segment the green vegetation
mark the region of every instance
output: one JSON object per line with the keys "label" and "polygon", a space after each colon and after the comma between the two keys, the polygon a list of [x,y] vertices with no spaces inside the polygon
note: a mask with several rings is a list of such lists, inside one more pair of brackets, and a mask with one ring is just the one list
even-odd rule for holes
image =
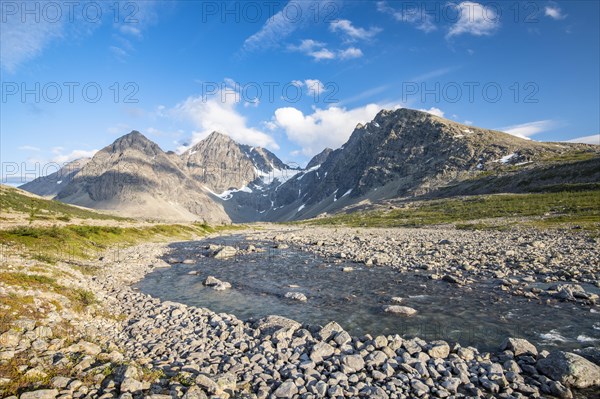
{"label": "green vegetation", "polygon": [[600,155],[598,152],[590,150],[581,150],[575,151],[568,152],[561,154],[549,154],[545,157],[541,159],[543,161],[555,163],[568,163],[584,161],[599,157]]}
{"label": "green vegetation", "polygon": [[[443,224],[456,224],[458,228],[500,229],[508,227],[516,223],[510,221],[494,220],[496,218],[527,218],[524,222],[520,220],[519,225],[549,228],[578,225],[582,228],[596,230],[600,230],[600,189],[582,191],[578,190],[528,194],[505,194],[476,196],[459,199],[449,199],[425,201],[406,204],[402,208],[383,211],[379,210],[342,214],[324,218],[305,221],[299,223],[315,225],[341,225],[353,227],[416,227]],[[483,223],[487,218],[490,223]]]}
{"label": "green vegetation", "polygon": [[36,220],[53,220],[70,221],[72,218],[110,220],[125,220],[127,219],[103,214],[68,205],[57,201],[38,198],[20,193],[18,190],[10,187],[2,186],[0,189],[0,214],[6,212],[15,212],[27,214],[30,223]]}
{"label": "green vegetation", "polygon": [[170,238],[190,239],[195,235],[204,235],[220,230],[243,228],[239,226],[226,226],[215,228],[197,224],[193,225],[155,225],[147,227],[122,227],[69,225],[62,227],[53,226],[49,227],[17,227],[6,230],[0,230],[0,240],[6,244],[23,248],[29,251],[32,257],[47,263],[53,263],[59,260],[91,259],[111,246],[116,245],[123,245],[127,246],[146,241],[158,241]]}
{"label": "green vegetation", "polygon": [[[0,282],[6,285],[14,286],[26,289],[39,289],[60,294],[66,297],[71,303],[75,311],[80,311],[97,302],[95,296],[92,291],[76,288],[74,289],[58,284],[55,278],[39,274],[29,274],[21,272],[14,272],[0,271]],[[5,314],[4,317],[7,318],[10,316]],[[23,307],[18,308],[22,310]]]}

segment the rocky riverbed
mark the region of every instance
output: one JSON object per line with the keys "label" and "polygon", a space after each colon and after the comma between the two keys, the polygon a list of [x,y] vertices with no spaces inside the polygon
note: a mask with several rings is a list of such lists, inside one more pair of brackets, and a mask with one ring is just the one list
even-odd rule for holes
{"label": "rocky riverbed", "polygon": [[[150,397],[161,399],[173,397],[196,398],[320,398],[325,397],[420,398],[498,397],[502,398],[591,396],[599,393],[600,373],[598,349],[591,348],[579,354],[541,351],[523,339],[507,339],[495,353],[480,353],[476,348],[440,341],[429,341],[392,335],[353,337],[334,321],[323,326],[310,327],[282,317],[272,316],[255,321],[243,321],[232,315],[157,299],[131,289],[131,285],[156,268],[173,266],[167,261],[167,245],[146,244],[119,251],[118,256],[108,255],[94,264],[95,275],[80,274],[80,285],[94,291],[106,312],[116,317],[71,317],[72,339],[55,338],[55,332],[65,321],[65,312],[54,311],[43,321],[21,319],[0,337],[0,361],[5,363],[21,357],[20,373],[47,373],[48,381],[37,390],[21,394],[23,399],[68,398],[113,398]],[[520,295],[536,282],[565,282],[570,286],[581,283],[598,284],[599,253],[596,242],[584,235],[569,236],[558,233],[481,233],[429,230],[283,229],[270,229],[251,233],[252,237],[300,246],[308,250],[380,266],[427,270],[453,284],[452,277],[464,285],[475,279],[505,279],[509,284],[498,283],[499,290]],[[596,298],[589,292],[571,288],[570,295],[557,296],[549,290],[532,293],[550,300],[575,300],[586,306],[594,306]]]}

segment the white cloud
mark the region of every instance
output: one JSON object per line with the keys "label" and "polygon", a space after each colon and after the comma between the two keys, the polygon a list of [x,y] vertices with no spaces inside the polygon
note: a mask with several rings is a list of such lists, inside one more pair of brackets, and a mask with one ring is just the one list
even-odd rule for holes
{"label": "white cloud", "polygon": [[346,41],[367,40],[372,38],[383,29],[376,27],[372,27],[368,29],[361,28],[353,26],[352,22],[350,20],[342,19],[343,20],[332,21],[330,24],[330,30],[333,32],[340,32],[344,34]]}
{"label": "white cloud", "polygon": [[563,14],[561,8],[554,4],[550,4],[552,5],[547,6],[544,8],[544,12],[545,16],[549,17],[555,20],[560,20],[564,19],[568,16],[567,15]]}
{"label": "white cloud", "polygon": [[74,150],[67,154],[57,154],[51,161],[58,163],[63,163],[75,160],[81,158],[89,158],[93,157],[98,150]]}
{"label": "white cloud", "polygon": [[129,24],[121,24],[123,25],[119,25],[118,30],[122,33],[124,34],[133,36],[139,39],[143,38],[142,37],[142,32],[140,28]]}
{"label": "white cloud", "polygon": [[558,125],[556,121],[550,120],[541,120],[537,121],[514,125],[498,129],[504,132],[521,138],[528,139],[533,135],[555,128]]}
{"label": "white cloud", "polygon": [[344,60],[346,59],[359,58],[363,56],[363,54],[361,50],[357,48],[351,47],[349,48],[344,50],[340,50],[338,53],[340,59]]}
{"label": "white cloud", "polygon": [[458,21],[452,25],[446,37],[449,38],[453,36],[457,36],[463,34],[470,34],[476,36],[492,35],[500,27],[500,17],[492,7],[487,7],[478,3],[469,1],[464,1],[455,6],[458,13]]}
{"label": "white cloud", "polygon": [[18,147],[19,150],[28,151],[33,151],[38,152],[42,150],[38,147],[33,146],[29,145],[25,145]]}
{"label": "white cloud", "polygon": [[[21,13],[10,14],[3,12],[2,31],[0,37],[0,67],[9,72],[15,72],[20,65],[37,57],[42,54],[43,50],[53,41],[62,37],[64,26],[60,18],[57,22],[52,22],[47,18],[39,18],[37,22],[34,16],[27,17],[23,23],[21,19]],[[20,3],[14,2],[15,8],[24,7],[26,3]]]}
{"label": "white cloud", "polygon": [[246,39],[242,47],[242,51],[257,51],[271,48],[278,47],[284,39],[298,29],[314,21],[314,10],[323,10],[324,4],[330,0],[313,0],[311,1],[290,1],[285,5],[283,9],[268,19],[261,29]]}
{"label": "white cloud", "polygon": [[419,29],[427,33],[436,30],[437,28],[433,21],[432,15],[426,12],[423,6],[416,2],[412,3],[406,3],[402,6],[402,10],[395,9],[389,6],[386,1],[377,1],[377,11],[390,15],[399,22],[408,23],[414,25]]}
{"label": "white cloud", "polygon": [[360,49],[352,47],[342,50],[332,51],[327,48],[325,43],[320,42],[310,39],[306,39],[301,41],[300,45],[296,46],[292,45],[288,46],[288,49],[300,52],[312,57],[317,61],[334,59],[338,58],[342,60],[360,57],[364,55]]}
{"label": "white cloud", "polygon": [[591,144],[600,145],[600,134],[594,134],[596,135],[585,136],[564,141],[567,142],[572,143],[576,143]]}
{"label": "white cloud", "polygon": [[314,108],[312,114],[306,114],[294,107],[286,107],[277,109],[273,117],[273,123],[284,130],[289,140],[302,147],[302,153],[306,155],[313,155],[326,147],[337,148],[347,141],[356,125],[360,122],[364,123],[370,121],[383,108],[376,104],[367,104],[369,105],[348,110],[346,108],[332,107],[325,109]]}
{"label": "white cloud", "polygon": [[[273,150],[280,148],[272,137],[256,128],[247,126],[246,118],[239,113],[236,108],[240,101],[239,93],[227,89],[218,93],[214,97],[206,98],[192,96],[177,105],[170,111],[171,115],[191,121],[197,130],[192,133],[191,146],[215,131],[229,135],[233,139],[241,143],[257,146],[267,147]],[[181,147],[177,151],[182,151],[187,148]]]}
{"label": "white cloud", "polygon": [[320,96],[320,94],[326,91],[325,87],[321,81],[317,79],[307,79],[303,82],[306,86],[307,92],[308,94],[316,97]]}
{"label": "white cloud", "polygon": [[316,51],[309,53],[308,55],[312,56],[317,61],[325,59],[333,59],[335,58],[335,54],[329,50],[325,48],[323,48]]}
{"label": "white cloud", "polygon": [[463,123],[463,124],[468,125],[472,125],[473,123],[473,122],[469,120],[465,120]]}
{"label": "white cloud", "polygon": [[419,109],[419,111],[426,112],[439,117],[443,118],[444,116],[444,112],[438,108],[434,107],[429,108],[431,109]]}

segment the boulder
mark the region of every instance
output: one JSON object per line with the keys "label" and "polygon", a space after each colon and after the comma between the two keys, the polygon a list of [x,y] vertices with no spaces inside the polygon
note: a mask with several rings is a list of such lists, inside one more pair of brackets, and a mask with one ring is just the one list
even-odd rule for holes
{"label": "boulder", "polygon": [[287,292],[284,296],[285,298],[295,300],[295,301],[306,302],[307,300],[306,294],[305,296],[304,294],[297,292]]}
{"label": "boulder", "polygon": [[502,342],[500,349],[501,351],[508,350],[512,351],[515,356],[527,355],[531,355],[535,357],[539,354],[535,346],[528,341],[524,339],[508,337]]}
{"label": "boulder", "polygon": [[213,256],[216,259],[227,259],[233,257],[237,254],[237,252],[236,248],[229,246],[224,246],[216,251]]}
{"label": "boulder", "polygon": [[278,398],[291,398],[297,394],[298,393],[298,389],[293,380],[288,380],[284,382],[274,391],[274,396]]}
{"label": "boulder", "polygon": [[384,312],[389,313],[406,316],[411,316],[417,313],[418,312],[414,309],[407,306],[391,305],[384,307]]}
{"label": "boulder", "polygon": [[20,395],[20,399],[53,399],[57,397],[59,393],[60,392],[56,389],[43,389],[34,391],[28,392],[26,392]]}
{"label": "boulder", "polygon": [[582,388],[595,387],[600,386],[600,367],[579,355],[573,353],[560,351],[553,351],[546,358],[540,359],[537,363],[537,368],[540,373],[568,387]]}

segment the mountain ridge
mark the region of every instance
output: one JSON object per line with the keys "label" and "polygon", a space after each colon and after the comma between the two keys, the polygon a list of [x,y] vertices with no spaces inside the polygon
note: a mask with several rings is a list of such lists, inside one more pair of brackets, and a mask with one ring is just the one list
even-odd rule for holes
{"label": "mountain ridge", "polygon": [[563,143],[543,143],[522,139],[503,132],[465,125],[416,110],[382,110],[367,124],[358,124],[344,145],[335,150],[327,148],[312,158],[305,169],[287,165],[269,150],[237,143],[225,134],[214,132],[179,155],[171,152],[166,153],[156,144],[137,131],[124,135],[100,151],[72,176],[71,180],[55,194],[58,200],[79,205],[129,211],[137,209],[139,215],[167,213],[171,218],[184,217],[187,221],[196,218],[208,221],[235,222],[294,220],[338,211],[358,202],[374,203],[395,198],[418,196],[489,173],[505,173],[511,169],[522,169],[569,151],[587,151],[599,157],[600,149],[591,145]]}

